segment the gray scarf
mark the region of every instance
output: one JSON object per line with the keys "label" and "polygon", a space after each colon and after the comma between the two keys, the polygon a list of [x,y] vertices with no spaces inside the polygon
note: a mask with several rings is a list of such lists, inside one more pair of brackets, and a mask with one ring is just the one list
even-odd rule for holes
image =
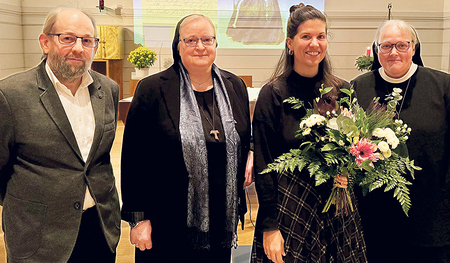
{"label": "gray scarf", "polygon": [[[210,231],[209,198],[209,179],[207,153],[205,138],[199,109],[191,83],[189,75],[180,60],[179,64],[180,72],[180,133],[184,160],[189,176],[187,214],[187,225],[189,229],[189,239],[194,248],[201,249],[210,249],[209,235]],[[238,218],[237,169],[239,161],[240,138],[235,128],[235,122],[229,98],[218,67],[214,63],[212,66],[212,74],[215,94],[223,128],[225,133],[227,157],[226,174],[226,218],[225,239],[221,243],[225,247],[235,246],[237,241],[237,235],[236,233]]]}

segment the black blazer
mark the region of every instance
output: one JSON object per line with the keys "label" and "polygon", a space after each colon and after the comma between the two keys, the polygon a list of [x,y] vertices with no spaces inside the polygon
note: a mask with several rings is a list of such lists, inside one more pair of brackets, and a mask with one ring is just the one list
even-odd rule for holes
{"label": "black blazer", "polygon": [[[187,202],[188,174],[184,162],[179,129],[180,111],[180,80],[178,70],[173,66],[166,70],[143,79],[139,83],[128,113],[123,142],[121,172],[123,205],[122,212],[122,219],[130,222],[150,219],[152,226],[152,240],[155,246],[166,238],[173,238],[172,234],[182,235],[186,228],[187,214]],[[224,70],[220,70],[223,81],[229,96],[234,117],[236,121],[236,129],[241,139],[241,150],[238,170],[239,212],[242,220],[246,210],[245,196],[243,188],[246,161],[251,134],[250,129],[249,102],[245,83],[237,76]]]}

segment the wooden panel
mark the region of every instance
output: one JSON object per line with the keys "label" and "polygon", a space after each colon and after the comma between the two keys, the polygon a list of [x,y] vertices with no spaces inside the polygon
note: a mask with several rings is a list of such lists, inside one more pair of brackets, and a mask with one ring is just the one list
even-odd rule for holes
{"label": "wooden panel", "polygon": [[129,82],[130,88],[130,96],[134,96],[135,91],[138,84],[140,80],[138,80],[130,79],[130,84]]}
{"label": "wooden panel", "polygon": [[91,69],[104,75],[110,78],[116,82],[119,86],[119,99],[123,99],[123,64],[121,59],[107,60],[99,59],[101,60],[94,60],[91,66]]}
{"label": "wooden panel", "polygon": [[129,108],[131,104],[132,97],[124,99],[123,99],[119,101],[119,106],[118,119],[124,123],[125,125],[127,116],[129,109]]}
{"label": "wooden panel", "polygon": [[252,76],[250,75],[240,75],[239,77],[244,81],[247,87],[253,87],[252,82]]}

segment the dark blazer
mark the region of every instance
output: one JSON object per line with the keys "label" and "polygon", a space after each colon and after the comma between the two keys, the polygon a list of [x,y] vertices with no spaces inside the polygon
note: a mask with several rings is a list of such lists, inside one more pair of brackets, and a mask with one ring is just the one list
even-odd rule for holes
{"label": "dark blazer", "polygon": [[[187,201],[188,175],[184,162],[179,129],[180,113],[180,80],[178,70],[173,66],[164,71],[146,78],[139,83],[128,113],[123,142],[121,173],[122,198],[123,202],[122,219],[128,221],[138,221],[150,218],[152,225],[152,235],[153,247],[168,246],[167,242],[174,239],[173,235],[184,236],[187,219]],[[245,197],[243,187],[245,168],[250,138],[250,124],[248,95],[244,82],[237,76],[221,69],[221,75],[232,105],[231,106],[236,123],[236,129],[241,139],[241,150],[238,171],[238,188],[240,200],[239,211],[242,218],[246,211]]]}
{"label": "dark blazer", "polygon": [[45,60],[38,66],[28,71],[14,75],[0,81],[0,203],[3,207],[3,224],[8,262],[66,262],[69,258],[76,241],[83,210],[83,204],[87,186],[96,203],[96,207],[105,236],[112,252],[116,249],[120,235],[120,207],[109,153],[115,136],[118,104],[118,85],[104,76],[89,70],[94,82],[88,87],[95,118],[95,130],[93,142],[88,159],[84,162],[68,119],[57,93],[45,69]]}

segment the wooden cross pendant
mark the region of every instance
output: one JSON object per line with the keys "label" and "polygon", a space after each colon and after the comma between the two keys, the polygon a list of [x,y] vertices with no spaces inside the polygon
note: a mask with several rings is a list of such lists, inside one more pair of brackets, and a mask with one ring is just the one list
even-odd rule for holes
{"label": "wooden cross pendant", "polygon": [[214,135],[216,141],[220,140],[219,139],[218,135],[219,133],[219,131],[217,130],[211,130],[210,133],[210,135]]}

